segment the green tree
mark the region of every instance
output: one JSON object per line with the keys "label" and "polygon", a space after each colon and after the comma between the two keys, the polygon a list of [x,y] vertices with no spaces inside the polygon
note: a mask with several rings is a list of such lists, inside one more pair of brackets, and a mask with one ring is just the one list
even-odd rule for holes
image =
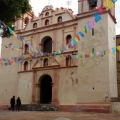
{"label": "green tree", "polygon": [[30,3],[29,5],[29,0],[0,0],[0,20],[4,22],[5,24],[9,26],[13,29],[12,27],[12,23],[16,21],[17,18],[19,18],[24,15],[27,11],[31,11],[31,8],[32,10]]}

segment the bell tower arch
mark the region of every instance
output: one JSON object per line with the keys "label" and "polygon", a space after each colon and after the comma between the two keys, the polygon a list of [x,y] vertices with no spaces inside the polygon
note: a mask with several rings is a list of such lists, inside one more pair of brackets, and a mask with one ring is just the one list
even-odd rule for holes
{"label": "bell tower arch", "polygon": [[91,10],[99,8],[102,3],[103,5],[103,0],[78,0],[78,14],[90,11]]}

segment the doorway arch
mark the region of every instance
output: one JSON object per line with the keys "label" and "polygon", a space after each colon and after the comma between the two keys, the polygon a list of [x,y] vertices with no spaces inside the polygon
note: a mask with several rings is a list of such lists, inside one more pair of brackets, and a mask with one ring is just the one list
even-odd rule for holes
{"label": "doorway arch", "polygon": [[52,78],[48,75],[44,75],[41,77],[40,84],[40,103],[43,104],[50,104],[52,100]]}

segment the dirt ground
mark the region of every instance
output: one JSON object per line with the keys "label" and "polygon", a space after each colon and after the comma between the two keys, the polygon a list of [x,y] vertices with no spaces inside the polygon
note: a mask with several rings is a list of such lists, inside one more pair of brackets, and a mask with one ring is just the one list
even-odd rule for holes
{"label": "dirt ground", "polygon": [[[94,113],[89,113],[73,112],[66,112],[56,111],[50,112],[34,111],[18,111],[20,112],[15,111],[11,111],[3,110],[5,111],[0,111],[0,120],[120,120],[120,114],[110,114]],[[65,119],[66,118],[68,119]]]}

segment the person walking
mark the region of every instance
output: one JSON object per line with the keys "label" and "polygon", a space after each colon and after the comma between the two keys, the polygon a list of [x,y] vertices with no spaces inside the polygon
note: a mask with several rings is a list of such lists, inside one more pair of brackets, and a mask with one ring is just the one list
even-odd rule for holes
{"label": "person walking", "polygon": [[18,97],[16,101],[16,110],[19,111],[20,110],[21,102],[20,97]]}
{"label": "person walking", "polygon": [[13,96],[10,101],[11,107],[10,106],[9,110],[13,109],[11,110],[14,111],[15,103],[15,96]]}

